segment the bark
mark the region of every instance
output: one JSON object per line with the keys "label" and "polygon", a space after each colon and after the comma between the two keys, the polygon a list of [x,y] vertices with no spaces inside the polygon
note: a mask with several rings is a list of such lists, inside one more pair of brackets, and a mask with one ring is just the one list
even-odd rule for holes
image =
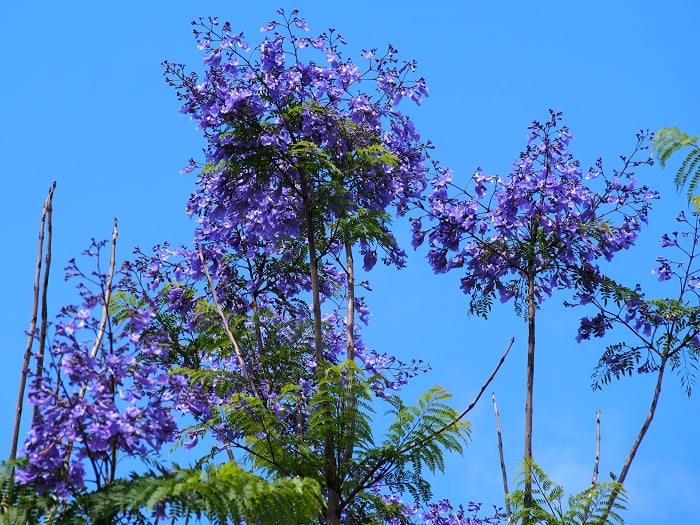
{"label": "bark", "polygon": [[498,449],[501,469],[505,501],[505,509],[507,522],[510,523],[511,517],[510,501],[508,495],[509,493],[507,471],[504,459],[500,418],[496,400],[495,394],[492,394],[492,397],[495,415],[497,429]]}
{"label": "bark", "polygon": [[[524,461],[532,460],[533,399],[534,376],[535,362],[535,316],[536,312],[535,301],[535,287],[534,272],[530,272],[528,276],[527,288],[528,300],[528,333],[526,381],[525,424]],[[525,472],[524,495],[524,508],[528,509],[532,507],[532,482],[530,469],[526,467]],[[530,522],[527,518],[523,520],[524,525]]]}
{"label": "bark", "polygon": [[[16,459],[26,386],[38,316],[39,297],[46,297],[48,281],[48,269],[46,272],[41,291],[40,283],[45,232],[48,224],[48,230],[51,231],[51,215],[53,194],[56,186],[54,181],[50,189],[42,210],[38,243],[38,250],[33,291],[33,303],[29,329],[21,371],[12,437],[9,458],[10,462]],[[47,261],[51,261],[51,245],[49,236],[47,247]],[[10,480],[14,479],[14,467],[10,469]]]}

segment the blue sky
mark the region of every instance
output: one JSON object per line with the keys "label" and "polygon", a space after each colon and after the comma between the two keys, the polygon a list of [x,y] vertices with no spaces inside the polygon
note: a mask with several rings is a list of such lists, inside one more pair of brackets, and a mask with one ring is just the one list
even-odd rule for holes
{"label": "blue sky", "polygon": [[[350,43],[347,53],[392,42],[404,58],[416,58],[431,92],[420,108],[407,107],[423,136],[435,142],[434,157],[464,176],[480,166],[487,172],[505,174],[525,143],[526,126],[534,119],[546,119],[548,107],[562,112],[576,139],[571,148],[585,166],[602,156],[611,168],[619,155],[630,152],[636,131],[676,125],[689,132],[700,132],[697,55],[700,5],[694,1],[582,2],[433,2],[357,0],[350,2],[217,2],[124,2],[5,2],[0,9],[1,99],[3,103],[0,152],[3,161],[5,205],[1,209],[0,232],[4,255],[0,260],[4,297],[0,327],[5,336],[0,383],[0,456],[7,456],[21,360],[29,321],[40,209],[52,180],[58,183],[54,201],[54,270],[50,294],[51,309],[74,300],[72,289],[61,280],[64,264],[88,245],[90,237],[108,238],[115,215],[120,221],[120,257],[127,258],[135,245],[147,247],[167,239],[176,244],[189,242],[193,226],[183,212],[195,178],[178,173],[191,155],[197,157],[203,145],[192,123],[179,113],[175,93],[164,83],[160,64],[165,58],[199,68],[201,58],[191,36],[190,19],[215,14],[257,41],[259,28],[281,7],[298,7],[315,33],[334,26]],[[405,391],[410,398],[437,382],[453,392],[457,408],[467,405],[495,364],[510,337],[517,338],[512,353],[490,389],[498,398],[511,481],[522,449],[526,327],[509,305],[497,305],[488,321],[466,316],[467,301],[458,288],[458,275],[433,277],[420,251],[400,273],[378,270],[370,277],[375,292],[367,299],[374,315],[367,336],[375,348],[430,361],[433,371]],[[580,311],[561,308],[562,295],[546,301],[538,316],[538,359],[536,373],[534,455],[551,477],[573,491],[585,488],[590,480],[595,448],[595,409],[602,409],[601,480],[610,471],[618,472],[646,412],[653,388],[648,378],[634,377],[593,393],[589,377],[605,342],[577,345],[574,339]],[[683,395],[676,376],[667,378],[658,413],[628,478],[629,507],[627,523],[693,523],[700,511],[699,400]],[[472,440],[463,457],[450,457],[446,473],[435,480],[435,496],[499,505],[503,502],[492,405],[488,395],[472,413]],[[635,251],[624,254],[609,268],[620,278],[649,283],[661,233],[671,229],[676,212],[686,205],[672,187],[672,171],[653,167],[639,175],[663,194]]]}

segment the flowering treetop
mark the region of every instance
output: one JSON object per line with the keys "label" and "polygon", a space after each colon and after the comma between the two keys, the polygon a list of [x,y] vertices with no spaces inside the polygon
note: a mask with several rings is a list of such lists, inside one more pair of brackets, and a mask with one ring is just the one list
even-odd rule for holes
{"label": "flowering treetop", "polygon": [[[484,174],[480,169],[470,178],[474,189],[459,188],[452,181],[452,174],[444,169],[432,182],[433,190],[429,197],[424,217],[413,220],[413,245],[418,246],[428,240],[430,262],[435,272],[440,273],[461,267],[465,273],[461,283],[462,291],[472,296],[471,311],[485,316],[497,291],[501,301],[524,299],[523,287],[529,276],[533,278],[538,302],[551,294],[553,289],[570,287],[583,269],[595,270],[599,258],[611,259],[617,252],[632,246],[642,225],[646,221],[650,202],[658,196],[646,186],[638,186],[631,169],[644,162],[622,157],[625,166],[610,177],[605,175],[601,161],[584,172],[568,149],[572,137],[567,127],[558,125],[562,114],[551,112],[551,119],[545,123],[533,122],[529,129],[527,148],[513,164],[513,171],[505,177]],[[635,152],[644,147],[645,134],[639,133]],[[423,218],[435,221],[435,225],[424,229]],[[596,178],[603,181],[595,189]]]}
{"label": "flowering treetop", "polygon": [[254,49],[226,23],[220,26],[216,19],[200,20],[194,31],[205,57],[206,75],[201,79],[194,73],[186,73],[182,65],[165,62],[166,75],[183,102],[182,110],[197,121],[207,141],[207,163],[188,205],[188,212],[199,217],[197,242],[210,242],[239,251],[279,252],[285,238],[299,235],[309,227],[303,213],[312,210],[315,218],[311,227],[319,231],[321,251],[338,251],[341,233],[347,232],[352,215],[374,218],[378,232],[358,232],[367,269],[373,265],[378,256],[369,244],[378,243],[386,253],[386,261],[403,266],[405,255],[386,226],[385,210],[392,204],[403,214],[412,198],[419,196],[425,187],[426,149],[410,119],[396,108],[404,97],[419,103],[428,92],[423,78],[414,78],[415,62],[400,62],[392,45],[382,56],[374,49],[362,52],[365,62],[360,65],[342,56],[343,37],[332,29],[315,37],[307,35],[308,26],[295,10],[288,14],[280,10],[282,20],[268,23],[262,29],[267,37]]}

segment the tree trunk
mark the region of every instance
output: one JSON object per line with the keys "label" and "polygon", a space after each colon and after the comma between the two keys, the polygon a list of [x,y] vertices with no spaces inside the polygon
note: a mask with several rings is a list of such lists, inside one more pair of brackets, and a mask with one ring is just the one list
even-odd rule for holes
{"label": "tree trunk", "polygon": [[[528,319],[528,334],[526,380],[525,421],[524,444],[524,453],[523,458],[526,463],[532,461],[532,440],[533,418],[533,392],[535,360],[535,316],[536,312],[535,303],[535,287],[534,272],[529,272],[527,285],[528,305],[527,317]],[[526,464],[525,469],[524,498],[524,507],[526,510],[532,508],[532,483],[530,466]],[[522,525],[528,525],[529,519],[525,518]]]}

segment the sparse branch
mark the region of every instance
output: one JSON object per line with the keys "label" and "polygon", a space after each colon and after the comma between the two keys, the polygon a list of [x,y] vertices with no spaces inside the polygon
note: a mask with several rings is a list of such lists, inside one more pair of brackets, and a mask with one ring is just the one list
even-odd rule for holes
{"label": "sparse branch", "polygon": [[[11,462],[16,458],[26,385],[38,317],[39,296],[45,298],[48,281],[48,268],[46,269],[41,291],[40,283],[45,230],[51,231],[51,215],[53,194],[56,186],[55,180],[50,188],[42,210],[38,243],[38,250],[35,271],[33,303],[30,323],[22,366],[11,445],[9,458]],[[46,257],[49,262],[51,258],[51,238],[49,233]],[[14,468],[11,468],[10,481],[14,476]],[[42,324],[46,316],[42,312]],[[45,335],[45,328],[41,331]]]}
{"label": "sparse branch", "polygon": [[[118,233],[118,220],[115,218],[112,232],[109,267],[105,282],[103,286],[103,303],[100,321],[94,343],[89,353],[89,358],[95,358],[101,346],[109,319],[109,305],[116,264],[116,249]],[[88,455],[94,471],[97,485],[100,486],[100,476],[99,469],[91,454]],[[73,442],[68,444],[65,452],[64,461],[67,470],[73,448]],[[87,382],[82,383],[78,396],[78,400],[84,399],[87,392]],[[116,449],[113,449],[112,462],[116,467]],[[84,434],[86,430],[81,427],[80,432]],[[114,476],[114,470],[112,470],[110,477]]]}
{"label": "sparse branch", "polygon": [[[597,483],[597,479],[599,471],[600,447],[600,441],[601,437],[600,430],[600,419],[601,413],[600,409],[596,409],[596,450],[591,485],[591,489],[595,489]],[[586,519],[590,517],[591,507],[593,502],[589,498],[586,503],[583,515]]]}
{"label": "sparse branch", "polygon": [[[645,419],[624,463],[617,480],[619,487],[623,485],[635,456],[650,426],[655,414],[659,399],[666,365],[668,362],[668,354],[663,354],[659,367],[655,389],[650,406]],[[608,516],[616,500],[620,493],[620,488],[616,488],[612,492],[604,509],[602,523]]]}
{"label": "sparse branch", "polygon": [[347,349],[347,359],[353,362],[355,355],[354,328],[354,311],[355,293],[354,264],[352,247],[352,243],[348,240],[345,241],[346,265],[347,287],[347,304],[346,327]]}
{"label": "sparse branch", "polygon": [[597,478],[599,470],[600,451],[601,433],[600,420],[601,422],[601,413],[600,409],[596,409],[596,448],[594,466],[591,484],[593,487],[597,482]]}
{"label": "sparse branch", "polygon": [[[456,424],[472,410],[492,381],[504,362],[514,342],[512,337],[504,353],[501,357],[497,365],[489,377],[483,385],[474,399],[458,416],[448,423],[442,426],[429,435],[423,436],[413,441],[408,443],[398,451],[391,455],[403,455],[433,439]],[[373,481],[378,481],[382,477],[380,473],[389,471],[389,464],[392,460],[385,457],[380,457],[375,460],[372,466],[368,467],[364,476],[356,485],[354,489],[346,496],[346,500],[350,500],[358,493],[371,485]]]}

